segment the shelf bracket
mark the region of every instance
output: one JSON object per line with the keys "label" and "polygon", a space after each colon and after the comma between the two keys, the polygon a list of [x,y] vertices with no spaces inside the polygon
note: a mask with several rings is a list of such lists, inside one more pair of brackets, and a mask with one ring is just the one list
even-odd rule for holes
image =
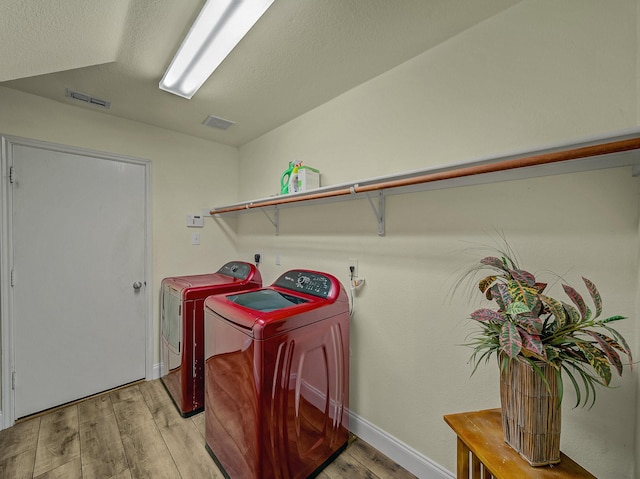
{"label": "shelf bracket", "polygon": [[378,224],[378,236],[385,236],[385,213],[384,209],[385,205],[384,190],[380,190],[377,192],[378,200],[378,204],[377,209],[369,193],[366,193],[367,198],[375,216]]}
{"label": "shelf bracket", "polygon": [[275,229],[275,235],[278,236],[279,234],[279,210],[278,206],[275,206],[274,216],[273,220],[266,211],[265,209],[261,209],[261,210],[274,227]]}

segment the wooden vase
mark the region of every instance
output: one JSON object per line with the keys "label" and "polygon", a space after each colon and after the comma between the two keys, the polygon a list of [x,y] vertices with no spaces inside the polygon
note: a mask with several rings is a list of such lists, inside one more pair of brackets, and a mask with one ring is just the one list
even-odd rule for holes
{"label": "wooden vase", "polygon": [[561,409],[558,394],[558,384],[555,368],[539,360],[535,365],[542,371],[547,383],[543,380],[526,359],[519,356],[510,360],[500,376],[500,391],[502,410],[502,420],[505,442],[515,450],[532,466],[541,466],[560,463],[560,454]]}

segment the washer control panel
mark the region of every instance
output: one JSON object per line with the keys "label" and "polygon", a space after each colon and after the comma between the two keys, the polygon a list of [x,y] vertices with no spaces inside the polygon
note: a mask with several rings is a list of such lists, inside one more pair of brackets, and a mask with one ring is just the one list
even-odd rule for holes
{"label": "washer control panel", "polygon": [[221,267],[217,272],[223,274],[242,280],[246,279],[249,274],[251,270],[251,266],[249,264],[242,262],[229,262]]}
{"label": "washer control panel", "polygon": [[274,284],[276,286],[321,297],[326,299],[329,295],[332,289],[333,282],[328,276],[318,273],[302,270],[291,270],[281,275]]}

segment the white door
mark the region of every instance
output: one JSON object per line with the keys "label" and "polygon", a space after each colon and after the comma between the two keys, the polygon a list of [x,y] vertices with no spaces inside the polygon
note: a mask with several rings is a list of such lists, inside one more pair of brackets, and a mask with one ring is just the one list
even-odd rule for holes
{"label": "white door", "polygon": [[13,304],[12,314],[15,381],[14,412],[18,418],[145,377],[145,334],[146,328],[145,257],[146,167],[142,164],[13,144],[12,150],[13,175],[12,192]]}

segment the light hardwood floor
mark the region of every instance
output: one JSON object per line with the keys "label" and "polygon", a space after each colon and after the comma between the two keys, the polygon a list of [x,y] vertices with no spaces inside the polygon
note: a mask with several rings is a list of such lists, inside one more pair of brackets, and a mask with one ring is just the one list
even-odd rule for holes
{"label": "light hardwood floor", "polygon": [[[204,448],[204,413],[185,419],[180,416],[159,379],[134,385],[108,393],[32,418],[18,422],[14,427],[0,432],[0,479],[136,479],[141,478],[164,479],[223,479],[222,475]],[[407,479],[415,477],[357,437],[340,456],[319,474],[319,479],[359,478],[378,479],[394,478]]]}

